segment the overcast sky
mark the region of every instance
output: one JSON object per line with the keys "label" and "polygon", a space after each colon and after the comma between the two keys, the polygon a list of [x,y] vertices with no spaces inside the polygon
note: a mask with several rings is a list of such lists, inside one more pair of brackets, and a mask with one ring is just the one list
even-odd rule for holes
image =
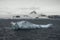
{"label": "overcast sky", "polygon": [[[15,13],[22,14],[20,13],[21,9],[22,8],[28,8],[35,7],[40,9],[38,10],[37,8],[37,11],[42,12],[56,12],[58,15],[60,12],[60,0],[0,0],[0,10],[1,14],[0,12],[1,16],[2,14],[6,15],[8,11],[9,12],[11,13],[9,14],[17,14]],[[50,13],[45,13],[48,14]],[[25,9],[24,11],[26,11]],[[23,11],[22,13],[24,13]]]}

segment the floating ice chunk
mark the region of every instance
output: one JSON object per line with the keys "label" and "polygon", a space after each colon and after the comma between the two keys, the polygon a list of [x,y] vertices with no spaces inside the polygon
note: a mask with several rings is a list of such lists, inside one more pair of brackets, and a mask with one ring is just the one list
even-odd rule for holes
{"label": "floating ice chunk", "polygon": [[15,22],[11,22],[12,26],[13,25],[17,24]]}
{"label": "floating ice chunk", "polygon": [[48,24],[44,25],[39,25],[43,28],[47,28],[53,25],[54,24]]}
{"label": "floating ice chunk", "polygon": [[11,22],[13,29],[18,29],[19,28],[24,29],[28,29],[39,28],[47,28],[53,25],[54,24],[50,24],[42,25],[34,24],[30,22],[26,21],[21,21],[19,22],[14,22],[16,23],[12,22]]}

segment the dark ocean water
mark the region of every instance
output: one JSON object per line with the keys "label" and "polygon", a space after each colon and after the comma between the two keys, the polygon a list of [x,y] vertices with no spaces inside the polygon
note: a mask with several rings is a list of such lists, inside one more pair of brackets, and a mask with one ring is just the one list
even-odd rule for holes
{"label": "dark ocean water", "polygon": [[[29,19],[30,20],[23,19],[19,20],[15,20],[7,19],[9,20],[4,19],[0,19],[0,40],[60,40],[60,20],[56,20],[44,19],[31,19],[33,20]],[[16,22],[17,21],[22,21],[23,20],[28,21],[33,23],[36,24],[45,24],[52,23],[54,25],[52,27],[46,28],[33,29],[29,29],[28,31],[28,29],[24,29],[16,30],[6,29],[7,27],[11,27],[10,21],[11,22],[12,21]]]}

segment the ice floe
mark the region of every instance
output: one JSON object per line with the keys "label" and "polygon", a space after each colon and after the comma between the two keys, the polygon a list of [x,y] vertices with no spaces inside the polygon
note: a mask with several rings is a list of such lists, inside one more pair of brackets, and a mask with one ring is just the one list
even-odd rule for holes
{"label": "ice floe", "polygon": [[29,29],[40,28],[47,28],[52,26],[54,24],[36,24],[26,21],[22,21],[18,22],[11,22],[13,30],[14,29],[19,29],[17,28],[24,29]]}

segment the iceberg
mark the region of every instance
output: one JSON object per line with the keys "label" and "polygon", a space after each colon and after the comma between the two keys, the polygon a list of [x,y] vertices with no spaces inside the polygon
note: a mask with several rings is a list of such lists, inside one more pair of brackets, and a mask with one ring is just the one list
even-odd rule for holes
{"label": "iceberg", "polygon": [[46,25],[42,24],[43,25],[39,24],[35,24],[27,21],[21,21],[19,22],[11,22],[13,30],[14,29],[20,29],[18,28],[23,29],[30,29],[41,28],[47,28],[53,25],[54,24],[44,24]]}

